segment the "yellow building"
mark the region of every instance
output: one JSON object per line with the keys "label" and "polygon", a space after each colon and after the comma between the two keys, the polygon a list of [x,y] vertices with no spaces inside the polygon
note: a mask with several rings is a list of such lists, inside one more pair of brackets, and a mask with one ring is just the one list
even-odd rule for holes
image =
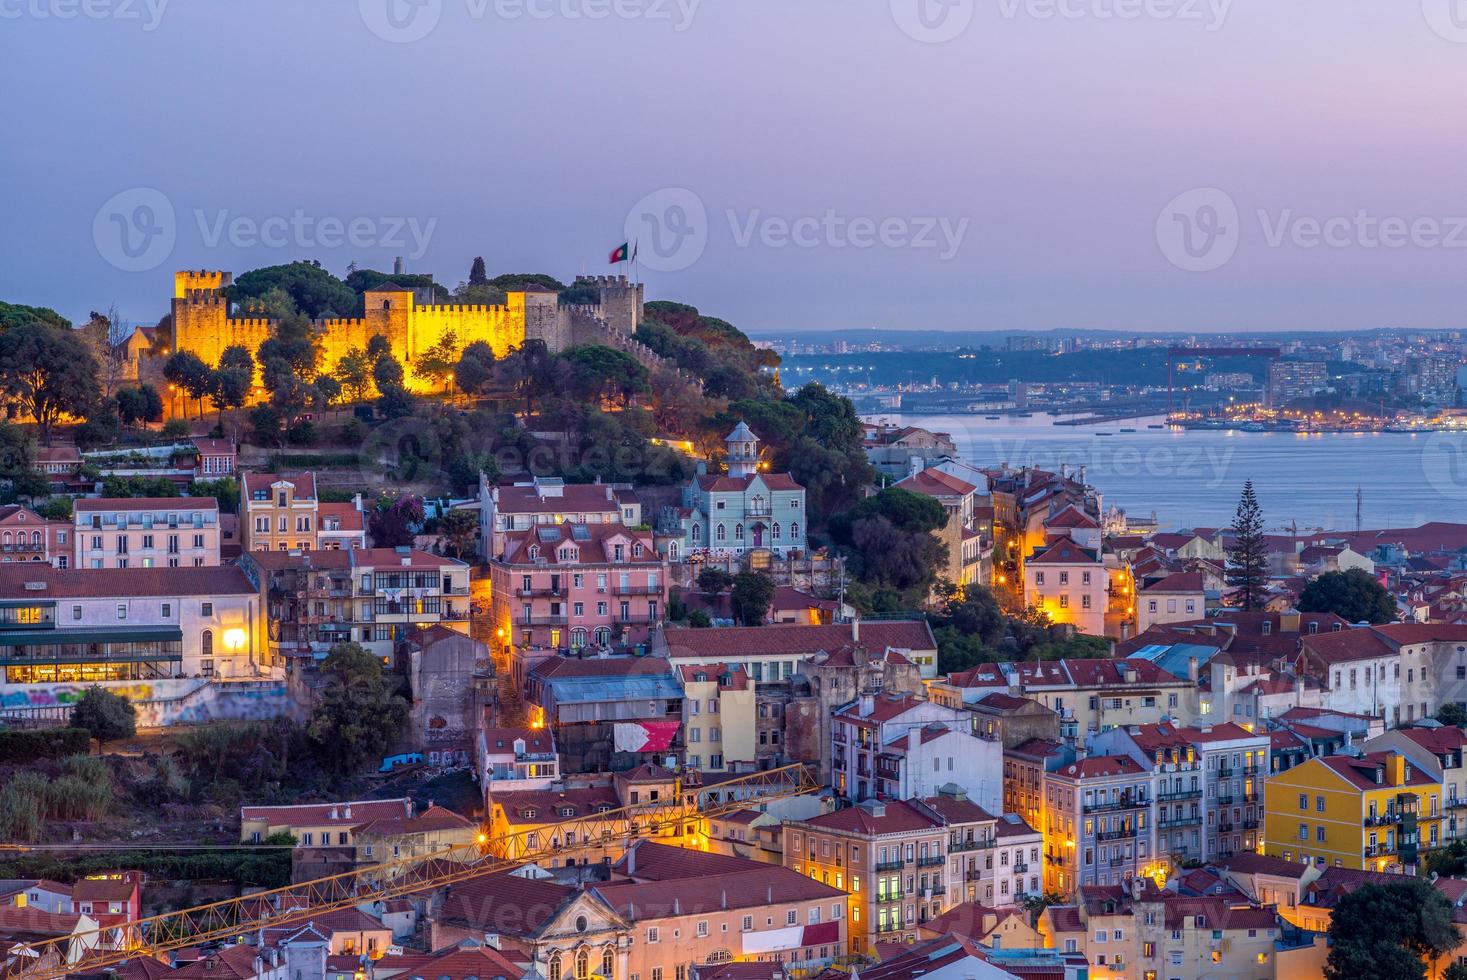
{"label": "yellow building", "polygon": [[757,758],[755,685],[742,665],[706,664],[679,667],[685,691],[683,703],[687,766],[706,771],[726,771],[736,763],[747,763],[751,770]]}
{"label": "yellow building", "polygon": [[1265,854],[1320,866],[1379,871],[1397,869],[1414,870],[1422,853],[1443,843],[1442,784],[1396,751],[1369,753],[1358,757],[1341,755],[1315,758],[1271,777],[1266,786]]}
{"label": "yellow building", "polygon": [[314,548],[317,540],[319,509],[314,474],[306,473],[289,477],[272,473],[241,473],[240,513],[239,522],[241,546],[245,551],[307,550]]}

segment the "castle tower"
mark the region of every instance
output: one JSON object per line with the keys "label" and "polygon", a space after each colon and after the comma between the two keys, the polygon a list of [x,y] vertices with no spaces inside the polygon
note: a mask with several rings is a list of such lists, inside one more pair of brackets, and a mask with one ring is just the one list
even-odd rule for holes
{"label": "castle tower", "polygon": [[629,282],[626,276],[610,276],[578,277],[578,281],[588,281],[599,288],[600,300],[600,313],[613,330],[626,336],[634,334],[641,321],[643,309],[643,284]]}
{"label": "castle tower", "polygon": [[364,292],[364,316],[367,338],[378,335],[387,337],[393,351],[398,358],[408,362],[413,361],[420,352],[414,346],[410,326],[415,297],[412,289],[388,281]]}
{"label": "castle tower", "polygon": [[735,477],[740,477],[754,475],[758,469],[758,439],[742,420],[726,438],[728,475]]}

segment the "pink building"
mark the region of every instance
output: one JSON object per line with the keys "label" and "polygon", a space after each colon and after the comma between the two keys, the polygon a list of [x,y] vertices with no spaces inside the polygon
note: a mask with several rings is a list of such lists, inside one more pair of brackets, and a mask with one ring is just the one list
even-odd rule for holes
{"label": "pink building", "polygon": [[655,549],[652,531],[633,529],[621,524],[563,524],[506,532],[504,549],[490,561],[497,652],[509,656],[522,679],[536,662],[555,654],[589,647],[622,648],[646,643],[654,625],[660,623],[667,604],[667,560]]}
{"label": "pink building", "polygon": [[70,522],[47,520],[23,505],[13,504],[0,507],[0,562],[44,561],[61,568],[70,566]]}

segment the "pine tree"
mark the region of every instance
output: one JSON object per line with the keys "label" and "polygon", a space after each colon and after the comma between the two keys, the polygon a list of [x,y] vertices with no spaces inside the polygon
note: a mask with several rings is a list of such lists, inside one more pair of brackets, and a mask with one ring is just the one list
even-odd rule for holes
{"label": "pine tree", "polygon": [[1239,504],[1232,524],[1233,540],[1227,551],[1227,582],[1239,590],[1243,609],[1250,611],[1261,609],[1265,600],[1264,592],[1267,581],[1267,555],[1262,514],[1251,481],[1247,480],[1244,485]]}
{"label": "pine tree", "polygon": [[481,256],[474,258],[468,280],[470,285],[483,285],[487,283],[487,273],[484,260]]}

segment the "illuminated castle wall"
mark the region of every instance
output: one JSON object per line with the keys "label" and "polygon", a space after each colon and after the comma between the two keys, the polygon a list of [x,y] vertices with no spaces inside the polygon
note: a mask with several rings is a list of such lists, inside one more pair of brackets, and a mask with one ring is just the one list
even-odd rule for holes
{"label": "illuminated castle wall", "polygon": [[[412,371],[420,356],[452,331],[460,349],[477,341],[487,342],[499,357],[528,340],[542,340],[553,353],[575,344],[600,343],[626,351],[651,368],[660,365],[660,358],[631,338],[641,320],[643,299],[642,284],[629,283],[625,275],[577,278],[599,288],[600,304],[585,306],[560,306],[556,292],[534,288],[509,292],[503,305],[418,304],[415,291],[388,283],[366,292],[362,318],[314,320],[320,341],[322,370],[328,371],[352,348],[364,348],[373,336],[387,337],[395,357],[406,367],[408,387],[424,393],[437,389]],[[193,270],[176,272],[172,316],[171,350],[190,350],[213,367],[227,347],[240,344],[254,354],[262,342],[271,336],[275,321],[268,318],[232,316],[226,292],[232,281],[231,272]]]}

